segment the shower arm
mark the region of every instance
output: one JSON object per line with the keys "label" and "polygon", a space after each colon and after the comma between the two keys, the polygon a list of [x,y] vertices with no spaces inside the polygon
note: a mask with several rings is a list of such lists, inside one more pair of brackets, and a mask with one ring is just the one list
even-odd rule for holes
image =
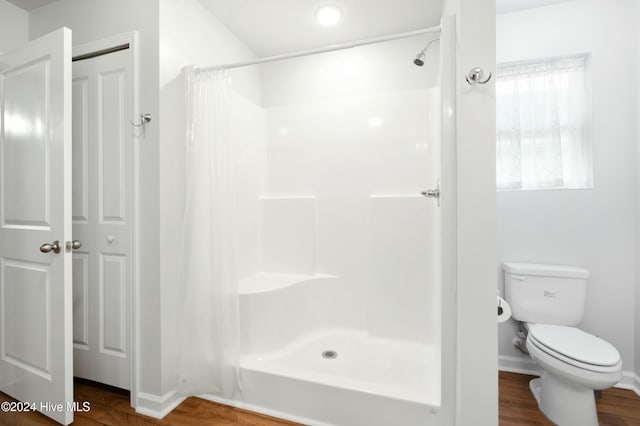
{"label": "shower arm", "polygon": [[429,47],[433,44],[441,40],[438,37],[437,39],[431,40],[420,53],[421,57],[422,56],[426,55],[426,53]]}

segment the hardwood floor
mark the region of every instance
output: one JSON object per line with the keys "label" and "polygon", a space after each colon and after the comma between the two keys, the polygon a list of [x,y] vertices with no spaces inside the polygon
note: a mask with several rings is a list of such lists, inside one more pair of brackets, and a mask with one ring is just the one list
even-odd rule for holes
{"label": "hardwood floor", "polygon": [[[80,402],[89,401],[92,409],[85,413],[76,413],[74,425],[81,426],[122,426],[126,425],[139,426],[188,426],[192,425],[205,426],[265,426],[296,425],[294,423],[218,404],[197,398],[189,398],[161,421],[137,414],[129,405],[129,392],[83,380],[76,380],[74,387],[76,401]],[[538,409],[535,401],[529,390],[528,383],[532,376],[500,372],[499,377],[499,387],[500,426],[554,426]],[[618,389],[606,389],[597,404],[601,426],[640,426],[640,398],[634,392]],[[57,424],[39,413],[8,413],[0,412],[0,426],[52,426]],[[0,401],[12,400],[7,396],[0,393]]]}
{"label": "hardwood floor", "polygon": [[[193,397],[186,400],[162,420],[158,420],[138,414],[130,407],[129,398],[129,392],[88,381],[76,379],[74,386],[74,400],[80,402],[89,401],[91,405],[91,410],[83,413],[77,412],[74,416],[74,426],[189,426],[269,426],[296,425],[294,423],[234,408]],[[0,412],[0,426],[53,426],[58,424],[43,415],[35,412],[23,413],[8,413]],[[0,393],[0,401],[13,400],[9,397]]]}
{"label": "hardwood floor", "polygon": [[[529,389],[528,382],[535,377],[526,375],[503,372],[499,373],[499,426],[555,426],[539,410],[536,402]],[[640,397],[631,391],[614,388],[603,390],[602,398],[596,401],[599,418],[601,426],[640,426]]]}

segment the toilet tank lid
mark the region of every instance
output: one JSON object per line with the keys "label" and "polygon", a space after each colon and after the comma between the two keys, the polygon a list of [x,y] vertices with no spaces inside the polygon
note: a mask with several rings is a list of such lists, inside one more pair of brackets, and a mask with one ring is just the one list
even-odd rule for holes
{"label": "toilet tank lid", "polygon": [[585,278],[589,278],[589,272],[587,269],[575,266],[530,263],[518,262],[505,262],[503,265],[503,269],[508,272],[525,275],[543,276],[552,277]]}

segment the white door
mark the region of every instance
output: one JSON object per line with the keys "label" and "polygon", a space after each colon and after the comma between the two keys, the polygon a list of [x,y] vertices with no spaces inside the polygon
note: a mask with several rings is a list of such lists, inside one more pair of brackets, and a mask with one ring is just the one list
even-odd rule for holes
{"label": "white door", "polygon": [[72,255],[67,244],[71,239],[71,32],[63,28],[31,42],[23,49],[0,57],[0,263],[0,391],[24,402],[32,403],[34,408],[62,424],[73,422],[73,412],[67,404],[73,402],[72,362]]}
{"label": "white door", "polygon": [[130,158],[133,128],[128,120],[131,115],[131,73],[129,50],[124,50],[73,62],[73,236],[83,244],[73,255],[73,308],[74,372],[75,376],[130,390],[130,266],[131,228],[130,189],[131,185]]}

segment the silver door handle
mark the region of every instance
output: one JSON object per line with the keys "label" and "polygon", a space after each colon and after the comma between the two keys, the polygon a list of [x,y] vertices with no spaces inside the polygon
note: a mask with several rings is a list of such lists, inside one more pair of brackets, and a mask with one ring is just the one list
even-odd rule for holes
{"label": "silver door handle", "polygon": [[82,243],[78,240],[75,240],[71,241],[67,241],[65,245],[66,252],[70,252],[73,249],[79,249],[82,245]]}
{"label": "silver door handle", "polygon": [[59,254],[61,250],[60,241],[56,240],[50,244],[48,243],[42,244],[40,247],[40,251],[43,253],[48,253],[52,251],[57,254],[58,252]]}

